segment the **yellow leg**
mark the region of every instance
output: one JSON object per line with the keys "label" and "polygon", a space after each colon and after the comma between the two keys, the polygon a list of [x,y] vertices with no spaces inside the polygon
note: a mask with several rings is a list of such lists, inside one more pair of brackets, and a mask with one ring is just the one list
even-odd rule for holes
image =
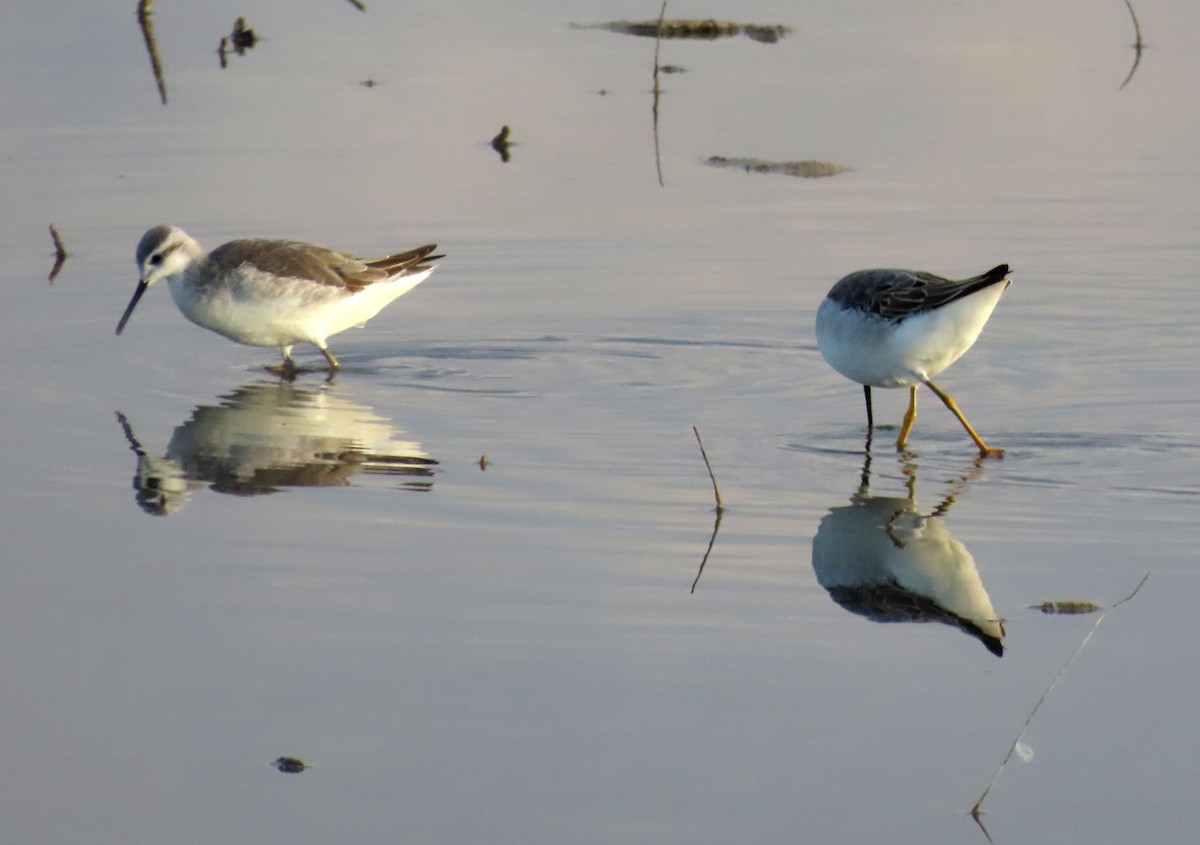
{"label": "yellow leg", "polygon": [[1005,450],[989,448],[968,422],[951,396],[943,391],[930,381],[924,382],[941,400],[960,422],[979,449],[982,457],[1003,457]]}
{"label": "yellow leg", "polygon": [[903,451],[916,418],[916,399],[917,389],[915,385],[910,388],[910,399],[909,406],[904,416],[901,430],[896,445],[897,450]]}
{"label": "yellow leg", "polygon": [[326,346],[320,346],[318,347],[326,359],[329,365],[331,374],[332,373],[340,369],[340,363],[336,357],[332,354]]}

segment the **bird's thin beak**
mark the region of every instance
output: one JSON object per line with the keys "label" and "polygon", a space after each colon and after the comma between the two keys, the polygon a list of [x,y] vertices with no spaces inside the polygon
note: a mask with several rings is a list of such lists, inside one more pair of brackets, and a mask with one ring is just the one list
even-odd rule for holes
{"label": "bird's thin beak", "polygon": [[116,328],[116,334],[120,335],[132,313],[136,305],[146,290],[148,286],[145,281],[139,281],[138,285],[132,298],[124,312]]}

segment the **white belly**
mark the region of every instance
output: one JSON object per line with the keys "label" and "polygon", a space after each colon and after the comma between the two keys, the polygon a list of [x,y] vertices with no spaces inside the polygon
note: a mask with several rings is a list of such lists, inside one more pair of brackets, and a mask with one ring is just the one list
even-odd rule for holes
{"label": "white belly", "polygon": [[912,316],[897,323],[854,309],[848,309],[827,297],[821,304],[817,316],[817,340],[821,353],[832,367],[851,380],[866,385],[889,388],[918,384],[933,378],[965,353],[974,343],[989,318],[1006,286],[998,284],[936,309]]}
{"label": "white belly", "polygon": [[255,273],[234,273],[228,284],[196,286],[187,275],[172,277],[169,284],[175,304],[189,320],[239,343],[258,346],[285,347],[301,341],[323,345],[328,337],[354,326],[361,326],[388,304],[422,281],[433,271],[407,275],[391,282],[377,282],[356,293],[303,280],[268,277]]}

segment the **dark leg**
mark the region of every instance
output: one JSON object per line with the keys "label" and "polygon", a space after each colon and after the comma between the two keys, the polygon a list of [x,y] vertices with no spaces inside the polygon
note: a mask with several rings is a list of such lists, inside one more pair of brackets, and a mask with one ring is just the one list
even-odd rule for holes
{"label": "dark leg", "polygon": [[867,414],[868,430],[873,429],[873,414],[871,390],[870,385],[863,385],[866,406]]}

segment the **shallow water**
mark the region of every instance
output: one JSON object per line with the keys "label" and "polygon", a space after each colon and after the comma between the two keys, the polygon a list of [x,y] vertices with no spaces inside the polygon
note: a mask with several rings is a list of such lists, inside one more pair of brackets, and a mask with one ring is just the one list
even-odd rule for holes
{"label": "shallow water", "polygon": [[[169,102],[161,105],[132,7],[80,6],[49,27],[44,6],[20,0],[3,28],[0,292],[10,364],[0,375],[8,445],[2,494],[4,711],[0,838],[14,842],[244,841],[821,842],[985,840],[968,815],[1033,706],[1097,618],[1044,615],[1028,606],[1061,599],[1113,604],[1151,573],[1136,599],[1111,612],[1047,699],[988,798],[984,820],[995,842],[1190,841],[1195,815],[1180,793],[1196,780],[1193,721],[1200,441],[1193,268],[1200,264],[1200,137],[1193,4],[1137,5],[1148,46],[1130,83],[1132,27],[1123,3],[976,7],[929,1],[869,13],[839,4],[752,3],[710,13],[794,28],[780,43],[663,41],[659,60],[686,69],[663,77],[658,112],[660,187],[652,124],[653,40],[569,26],[657,16],[658,6],[530,3],[306,4],[157,4],[154,20]],[[119,339],[112,332],[134,286],[133,246],[148,226],[180,224],[209,247],[236,236],[293,236],[368,255],[437,240],[447,257],[431,278],[368,324],[330,341],[346,369],[330,384],[317,372],[284,386],[263,369],[278,353],[235,345],[186,323],[163,291],[151,290]],[[876,390],[877,430],[867,462],[861,392],[819,359],[811,319],[828,286],[854,268],[907,265],[963,277],[1007,260],[1015,279],[975,348],[938,380],[1005,459],[980,463],[955,420],[926,394],[907,456],[890,449],[905,396]],[[865,569],[969,593],[1004,619],[1001,658],[956,624],[877,621],[865,608],[914,615],[912,596],[840,591],[813,544],[832,524],[841,547],[863,551],[834,574],[862,589]],[[712,168],[710,156],[833,161],[851,170],[820,180]],[[221,70],[214,49],[242,13],[264,40]],[[713,492],[691,426],[700,430],[727,508],[713,544]],[[59,226],[71,255],[52,285],[49,222]],[[881,511],[865,528],[842,518],[855,501]],[[511,161],[503,163],[488,140],[511,125]],[[298,776],[270,768],[284,754],[314,766]]]}

